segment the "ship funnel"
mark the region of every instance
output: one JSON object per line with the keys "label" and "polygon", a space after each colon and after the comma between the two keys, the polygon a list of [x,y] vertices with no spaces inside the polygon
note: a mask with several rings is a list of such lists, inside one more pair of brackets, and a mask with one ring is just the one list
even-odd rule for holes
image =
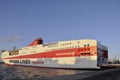
{"label": "ship funnel", "polygon": [[43,44],[43,42],[42,38],[38,38],[36,39],[31,43],[27,46],[31,46]]}

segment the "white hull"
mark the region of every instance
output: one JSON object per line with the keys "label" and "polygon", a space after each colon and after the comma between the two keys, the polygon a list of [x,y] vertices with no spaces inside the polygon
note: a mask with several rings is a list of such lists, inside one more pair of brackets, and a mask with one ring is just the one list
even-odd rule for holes
{"label": "white hull", "polygon": [[67,57],[63,58],[50,58],[52,59],[48,58],[42,59],[41,58],[33,59],[11,59],[5,60],[6,62],[5,61],[6,64],[15,65],[27,66],[40,67],[55,68],[68,68],[73,69],[71,68],[77,69],[81,69],[79,68],[83,69],[81,68],[88,69],[93,68],[94,69],[98,69],[101,67],[97,66],[97,59],[96,61],[97,57],[98,56],[93,56],[91,57],[71,57],[65,58]]}

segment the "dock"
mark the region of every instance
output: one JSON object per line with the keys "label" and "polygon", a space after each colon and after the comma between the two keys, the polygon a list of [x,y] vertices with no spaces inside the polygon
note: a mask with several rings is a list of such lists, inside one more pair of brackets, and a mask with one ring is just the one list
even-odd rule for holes
{"label": "dock", "polygon": [[101,66],[102,69],[107,69],[116,68],[120,68],[120,64],[109,64]]}

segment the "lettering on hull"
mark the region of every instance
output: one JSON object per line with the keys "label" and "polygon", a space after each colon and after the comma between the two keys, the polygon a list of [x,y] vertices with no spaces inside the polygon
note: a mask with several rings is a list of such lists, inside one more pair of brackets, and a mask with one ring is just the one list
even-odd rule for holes
{"label": "lettering on hull", "polygon": [[9,63],[15,63],[26,64],[30,64],[30,60],[9,60]]}
{"label": "lettering on hull", "polygon": [[32,61],[32,64],[44,64],[44,61]]}

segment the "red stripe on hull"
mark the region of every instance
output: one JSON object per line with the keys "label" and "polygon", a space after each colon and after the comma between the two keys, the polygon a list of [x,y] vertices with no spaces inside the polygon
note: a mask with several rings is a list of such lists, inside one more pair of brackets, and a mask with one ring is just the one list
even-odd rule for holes
{"label": "red stripe on hull", "polygon": [[7,57],[9,58],[2,58],[5,59],[14,59],[27,58],[52,58],[65,57],[73,57],[77,56],[75,57],[80,56],[96,56],[97,54],[96,46],[91,47],[79,48],[70,49],[62,50],[61,50],[46,52],[38,53],[25,55],[12,57],[12,56]]}

